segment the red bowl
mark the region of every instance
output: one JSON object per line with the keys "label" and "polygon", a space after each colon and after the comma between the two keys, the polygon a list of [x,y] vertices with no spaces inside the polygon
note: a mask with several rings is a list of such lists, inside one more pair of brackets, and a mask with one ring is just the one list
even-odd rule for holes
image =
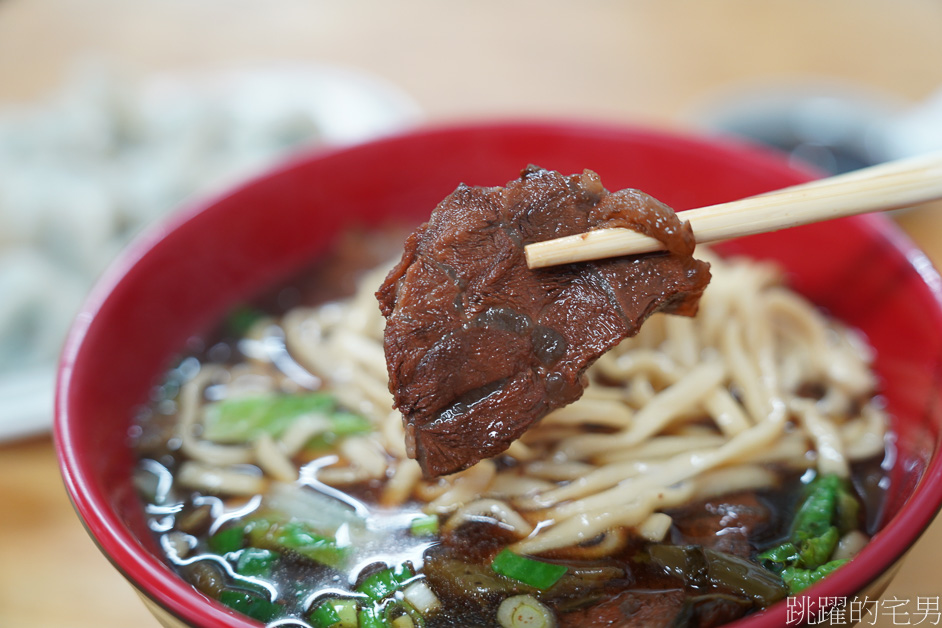
{"label": "red bowl", "polygon": [[[134,459],[127,443],[132,415],[188,339],[207,330],[225,310],[311,262],[333,237],[348,226],[407,220],[419,224],[457,184],[500,185],[512,179],[530,162],[567,173],[589,168],[598,172],[608,188],[639,187],[679,210],[744,197],[808,180],[812,175],[763,150],[742,145],[629,128],[569,123],[504,123],[429,129],[299,158],[220,197],[184,210],[138,239],[106,273],[77,317],[60,362],[54,431],[61,469],[72,503],[93,539],[167,625],[258,626],[196,592],[164,564],[147,528],[129,475]],[[781,262],[793,287],[867,336],[877,351],[876,367],[892,418],[897,450],[884,526],[848,569],[842,569],[815,586],[789,608],[784,602],[737,622],[740,628],[794,624],[796,609],[815,611],[822,599],[878,595],[898,561],[929,524],[942,503],[942,466],[938,454],[942,429],[942,280],[927,260],[886,218],[871,214],[728,242],[724,250]]]}

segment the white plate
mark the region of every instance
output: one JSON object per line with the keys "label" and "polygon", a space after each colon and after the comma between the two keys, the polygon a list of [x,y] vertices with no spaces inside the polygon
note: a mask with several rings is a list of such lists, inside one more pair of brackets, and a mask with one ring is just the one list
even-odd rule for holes
{"label": "white plate", "polygon": [[20,373],[6,374],[0,381],[0,441],[22,438],[42,433],[49,429],[53,412],[53,396],[55,373],[54,367],[39,367]]}
{"label": "white plate", "polygon": [[[421,121],[419,108],[399,90],[372,77],[338,67],[282,64],[276,66],[155,76],[133,86],[101,68],[81,73],[51,100],[0,118],[0,278],[7,277],[0,315],[0,348],[13,346],[18,357],[30,329],[44,328],[25,344],[38,349],[23,362],[40,365],[23,370],[0,355],[0,441],[42,433],[52,427],[55,357],[49,347],[61,347],[70,317],[100,272],[134,233],[178,206],[187,197],[209,194],[265,168],[296,149],[356,142],[400,130]],[[49,299],[37,298],[36,284],[49,286]],[[24,150],[34,158],[19,159]]]}

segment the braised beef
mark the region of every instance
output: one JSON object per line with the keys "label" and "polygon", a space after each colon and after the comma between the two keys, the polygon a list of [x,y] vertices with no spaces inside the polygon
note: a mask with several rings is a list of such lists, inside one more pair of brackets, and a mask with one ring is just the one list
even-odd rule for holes
{"label": "braised beef", "polygon": [[[452,473],[503,451],[531,425],[553,409],[574,402],[584,392],[584,371],[603,353],[638,330],[642,322],[657,310],[692,316],[709,278],[708,264],[693,259],[694,240],[691,230],[666,205],[636,190],[606,191],[594,172],[568,176],[531,166],[505,187],[459,187],[436,207],[429,220],[407,239],[403,256],[376,294],[387,323],[384,339],[390,389],[404,418],[409,455],[417,459],[428,477]],[[527,244],[604,227],[628,227],[662,241],[664,252],[534,270],[527,268],[523,247]]]}
{"label": "braised beef", "polygon": [[724,625],[742,617],[753,608],[746,599],[734,596],[719,594],[711,594],[697,597],[691,599],[692,613],[694,618],[690,625],[700,628],[713,628]]}
{"label": "braised beef", "polygon": [[560,628],[666,628],[689,625],[692,615],[685,590],[681,588],[661,590],[632,590],[624,591],[590,607],[562,615],[559,622]]}
{"label": "braised beef", "polygon": [[674,521],[673,542],[679,545],[694,544],[746,558],[750,557],[754,550],[750,539],[755,537],[771,520],[771,511],[751,492],[741,492],[694,503],[670,512]]}

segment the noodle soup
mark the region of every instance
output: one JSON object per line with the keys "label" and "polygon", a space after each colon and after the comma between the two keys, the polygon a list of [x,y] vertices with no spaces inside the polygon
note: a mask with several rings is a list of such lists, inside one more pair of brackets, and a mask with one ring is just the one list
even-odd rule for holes
{"label": "noodle soup", "polygon": [[864,342],[782,285],[778,272],[770,265],[709,256],[714,276],[695,319],[655,315],[638,334],[601,358],[589,371],[590,385],[580,400],[547,416],[503,454],[441,479],[427,480],[405,451],[402,418],[392,409],[382,345],[383,321],[373,295],[388,267],[365,270],[354,286],[325,279],[363,251],[380,249],[353,239],[311,275],[315,286],[287,286],[263,306],[236,310],[217,335],[181,359],[135,422],[136,483],[146,503],[148,522],[171,566],[202,593],[262,622],[305,626],[470,626],[717,625],[740,618],[804,588],[850,559],[876,530],[884,478],[880,467],[886,426]]}

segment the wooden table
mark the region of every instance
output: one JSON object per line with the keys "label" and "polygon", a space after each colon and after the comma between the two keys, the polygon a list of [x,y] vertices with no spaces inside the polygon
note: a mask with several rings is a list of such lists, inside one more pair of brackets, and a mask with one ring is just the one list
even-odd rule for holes
{"label": "wooden table", "polygon": [[[0,102],[23,102],[48,94],[65,75],[75,57],[89,52],[135,74],[196,67],[235,67],[288,59],[333,64],[369,72],[391,82],[412,96],[431,120],[525,116],[568,116],[684,128],[692,113],[732,86],[752,82],[779,83],[820,79],[861,86],[905,103],[923,99],[942,84],[942,4],[935,0],[765,0],[713,0],[698,2],[677,0],[497,2],[447,3],[431,0],[337,2],[277,0],[256,3],[215,0],[6,0],[0,3]],[[0,446],[0,625],[4,628],[157,626],[133,593],[89,539],[69,505],[57,471],[51,440],[45,436]],[[937,522],[916,546],[886,595],[915,604],[919,596],[937,600],[942,593],[942,522]],[[899,216],[899,220],[936,263],[942,262],[942,212],[926,207]],[[880,615],[874,625],[893,626],[891,618]]]}

